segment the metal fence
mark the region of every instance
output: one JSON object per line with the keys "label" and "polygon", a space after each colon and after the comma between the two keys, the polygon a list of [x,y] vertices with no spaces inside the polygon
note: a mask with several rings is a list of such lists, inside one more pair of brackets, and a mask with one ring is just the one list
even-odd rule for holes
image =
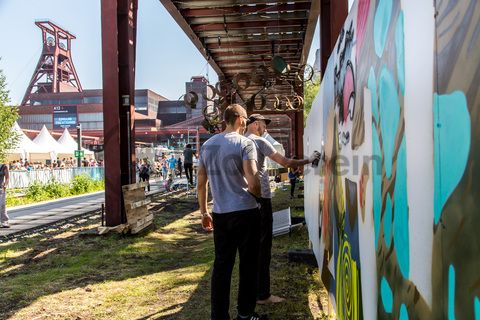
{"label": "metal fence", "polygon": [[35,182],[39,182],[45,184],[54,179],[61,183],[70,183],[75,176],[85,174],[96,180],[100,180],[104,178],[104,167],[83,167],[79,168],[62,169],[42,170],[20,171],[9,171],[10,176],[8,188],[27,188]]}

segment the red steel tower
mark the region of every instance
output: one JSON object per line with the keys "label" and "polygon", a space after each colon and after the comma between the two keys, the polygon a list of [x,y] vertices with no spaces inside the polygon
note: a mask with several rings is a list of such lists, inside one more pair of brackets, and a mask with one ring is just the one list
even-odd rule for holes
{"label": "red steel tower", "polygon": [[34,23],[42,30],[43,50],[21,104],[22,106],[29,105],[33,105],[32,101],[36,94],[47,93],[72,92],[81,92],[83,91],[71,57],[71,40],[76,37],[60,27],[49,21],[38,21]]}

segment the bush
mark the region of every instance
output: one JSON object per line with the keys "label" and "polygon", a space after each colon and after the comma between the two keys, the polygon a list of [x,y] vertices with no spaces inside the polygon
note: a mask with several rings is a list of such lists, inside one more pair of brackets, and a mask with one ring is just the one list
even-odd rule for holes
{"label": "bush", "polygon": [[81,194],[89,192],[99,191],[104,189],[104,180],[94,180],[89,176],[85,174],[81,174],[83,175],[79,175],[75,176],[71,183],[71,185],[70,190],[72,194]]}
{"label": "bush", "polygon": [[53,199],[60,198],[72,195],[76,195],[103,190],[104,189],[105,180],[94,180],[89,176],[85,174],[75,176],[70,184],[63,184],[53,179],[46,184],[42,184],[38,182],[34,182],[31,186],[26,189],[25,196],[15,196],[12,191],[7,194],[6,203],[7,207],[9,207],[26,204]]}
{"label": "bush", "polygon": [[49,183],[44,186],[45,190],[45,191],[49,197],[50,198],[58,198],[65,197],[71,194],[67,184],[63,184],[53,179],[49,181]]}
{"label": "bush", "polygon": [[33,200],[34,201],[40,201],[48,199],[48,195],[45,190],[45,186],[39,182],[36,181],[26,189],[26,197]]}

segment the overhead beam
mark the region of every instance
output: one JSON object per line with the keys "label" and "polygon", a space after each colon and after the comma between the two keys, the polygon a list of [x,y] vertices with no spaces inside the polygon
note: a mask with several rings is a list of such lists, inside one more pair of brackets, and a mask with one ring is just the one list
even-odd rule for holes
{"label": "overhead beam", "polygon": [[[171,0],[160,0],[160,1],[173,18],[190,39],[195,46],[199,51],[201,55],[205,58],[219,76],[223,75],[223,72],[213,59],[210,59],[200,39],[191,28],[175,5],[173,4]],[[209,2],[207,1],[198,1],[201,2]]]}
{"label": "overhead beam", "polygon": [[295,12],[273,13],[265,13],[261,12],[257,14],[243,15],[239,15],[225,16],[221,14],[218,16],[207,17],[203,17],[199,16],[188,19],[188,21],[191,25],[208,24],[221,24],[223,25],[225,21],[227,24],[239,22],[245,23],[246,22],[258,22],[262,23],[270,21],[277,21],[282,22],[285,20],[308,20],[308,11],[293,11]]}
{"label": "overhead beam", "polygon": [[[214,9],[216,8],[231,7],[235,7],[240,5],[245,6],[247,5],[272,4],[273,0],[243,0],[239,1],[225,0],[197,0],[193,1],[178,1],[177,4],[179,9],[189,9],[210,8]],[[295,0],[299,3],[304,2],[310,3],[312,1],[306,0]]]}
{"label": "overhead beam", "polygon": [[192,17],[202,17],[230,15],[262,13],[288,11],[309,10],[310,6],[310,1],[305,1],[301,2],[297,2],[293,4],[279,4],[271,5],[259,4],[255,6],[239,6],[216,8],[212,8],[182,9],[181,11],[183,16],[187,18]]}

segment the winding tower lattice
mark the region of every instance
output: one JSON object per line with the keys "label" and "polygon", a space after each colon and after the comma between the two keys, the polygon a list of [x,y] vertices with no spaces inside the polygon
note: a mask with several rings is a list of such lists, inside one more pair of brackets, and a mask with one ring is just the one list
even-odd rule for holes
{"label": "winding tower lattice", "polygon": [[82,92],[83,90],[74,66],[71,55],[71,40],[77,38],[62,28],[49,21],[36,21],[35,23],[42,31],[43,50],[23,99],[21,105],[33,105],[35,95],[43,93],[76,92]]}

